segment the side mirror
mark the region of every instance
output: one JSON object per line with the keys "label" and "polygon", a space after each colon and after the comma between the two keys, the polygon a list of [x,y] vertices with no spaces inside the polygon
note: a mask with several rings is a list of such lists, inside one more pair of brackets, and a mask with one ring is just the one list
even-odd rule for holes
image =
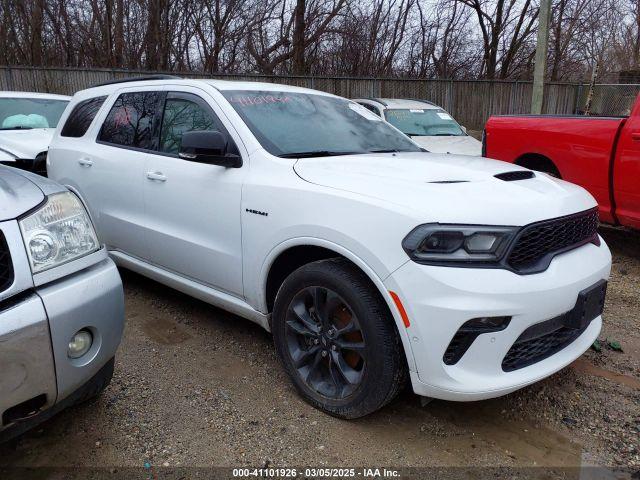
{"label": "side mirror", "polygon": [[460,126],[461,130],[466,134],[467,132],[467,128],[464,126]]}
{"label": "side mirror", "polygon": [[235,146],[231,143],[230,149],[230,139],[224,134],[218,131],[191,131],[183,133],[181,141],[181,146],[178,154],[180,158],[194,162],[211,164],[231,168],[240,168],[242,165],[242,159],[236,151]]}

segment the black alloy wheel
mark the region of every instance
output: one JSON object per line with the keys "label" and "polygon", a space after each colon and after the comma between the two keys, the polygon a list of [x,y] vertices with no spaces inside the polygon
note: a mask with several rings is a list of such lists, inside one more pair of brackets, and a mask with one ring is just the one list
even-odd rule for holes
{"label": "black alloy wheel", "polygon": [[288,276],[277,292],[271,323],[276,350],[286,372],[301,397],[311,405],[333,416],[349,419],[365,416],[381,408],[392,400],[406,383],[408,370],[400,336],[389,307],[371,280],[355,265],[343,258],[332,258],[303,265]]}
{"label": "black alloy wheel", "polygon": [[302,289],[289,304],[286,323],[288,352],[299,375],[308,386],[322,396],[334,399],[342,399],[352,394],[360,385],[366,365],[366,348],[359,321],[342,297],[332,290],[324,287],[313,286]]}

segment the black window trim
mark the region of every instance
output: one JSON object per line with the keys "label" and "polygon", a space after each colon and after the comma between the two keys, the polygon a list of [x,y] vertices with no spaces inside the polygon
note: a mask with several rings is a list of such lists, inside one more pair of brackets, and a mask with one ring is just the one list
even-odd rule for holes
{"label": "black window trim", "polygon": [[[60,131],[60,137],[69,138],[73,138],[80,139],[85,137],[89,132],[96,121],[96,120],[100,115],[100,113],[108,99],[109,95],[100,95],[87,98],[76,103],[69,114],[66,118],[64,123]],[[82,135],[78,136],[66,135],[63,134],[65,127],[66,129],[67,124],[79,105],[86,103],[98,100],[102,100],[94,116]]]}
{"label": "black window trim", "polygon": [[164,118],[164,111],[167,98],[183,98],[193,101],[195,97],[197,105],[205,107],[217,119],[219,124],[230,141],[234,145],[240,156],[242,156],[236,142],[231,135],[220,118],[209,104],[200,96],[194,93],[185,91],[171,90],[162,91],[158,90],[128,90],[124,91],[116,92],[115,101],[111,103],[106,115],[102,120],[103,124],[118,98],[125,93],[159,93],[158,104],[154,115],[151,142],[156,148],[149,149],[123,145],[105,141],[99,139],[102,125],[96,136],[95,142],[99,144],[115,148],[150,154],[177,159],[181,161],[189,161],[178,156],[178,155],[160,151],[160,137],[162,122]]}

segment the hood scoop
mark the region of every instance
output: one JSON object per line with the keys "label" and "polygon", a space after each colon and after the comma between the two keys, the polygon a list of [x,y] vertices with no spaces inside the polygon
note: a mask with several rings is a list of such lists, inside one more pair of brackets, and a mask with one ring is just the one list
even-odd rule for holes
{"label": "hood scoop", "polygon": [[532,171],[524,170],[519,171],[514,171],[502,173],[494,175],[494,177],[504,181],[510,182],[511,181],[516,181],[534,178],[536,174]]}

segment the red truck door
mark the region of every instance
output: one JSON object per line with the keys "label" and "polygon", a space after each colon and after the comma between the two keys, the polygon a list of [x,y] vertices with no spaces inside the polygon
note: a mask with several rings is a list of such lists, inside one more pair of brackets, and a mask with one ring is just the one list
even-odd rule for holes
{"label": "red truck door", "polygon": [[636,100],[633,110],[619,136],[613,172],[614,195],[616,206],[616,216],[622,225],[640,229],[640,95]]}

